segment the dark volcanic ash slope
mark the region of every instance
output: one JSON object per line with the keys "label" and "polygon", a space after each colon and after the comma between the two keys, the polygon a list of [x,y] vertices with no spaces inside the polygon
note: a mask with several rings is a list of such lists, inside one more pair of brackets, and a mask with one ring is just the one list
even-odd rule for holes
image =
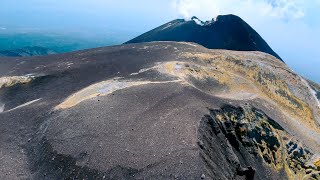
{"label": "dark volcanic ash slope", "polygon": [[240,52],[224,50],[210,50],[192,43],[172,42],[153,42],[155,43],[134,44],[95,49],[44,57],[20,58],[0,58],[0,145],[0,179],[236,179],[319,179],[320,159],[319,101],[306,81],[273,56],[259,52]]}
{"label": "dark volcanic ash slope", "polygon": [[195,17],[192,18],[192,20],[188,21],[181,19],[174,20],[154,29],[139,36],[125,43],[136,43],[156,41],[176,41],[193,42],[201,45],[210,49],[222,49],[244,51],[259,51],[267,53],[272,55],[281,60],[280,56],[277,55],[257,32],[244,21],[240,17],[233,15],[221,15],[211,21],[203,22]]}

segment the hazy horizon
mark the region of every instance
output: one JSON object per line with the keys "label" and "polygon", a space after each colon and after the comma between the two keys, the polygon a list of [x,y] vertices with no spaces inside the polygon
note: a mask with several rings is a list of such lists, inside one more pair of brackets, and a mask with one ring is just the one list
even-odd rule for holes
{"label": "hazy horizon", "polygon": [[0,13],[2,19],[0,22],[0,33],[7,33],[16,30],[24,30],[29,32],[77,34],[89,38],[95,38],[99,39],[110,38],[117,39],[116,42],[121,43],[174,19],[181,18],[187,19],[194,15],[203,20],[208,20],[220,14],[234,14],[239,16],[254,28],[292,69],[307,78],[320,83],[320,73],[318,70],[320,66],[320,52],[315,48],[319,47],[320,19],[317,10],[320,6],[320,0],[303,1],[277,0],[246,0],[248,1],[234,0],[225,1],[219,0],[159,0],[155,1],[139,0],[134,2],[125,0],[120,0],[116,1],[106,0],[78,1],[72,0],[65,2],[57,2],[53,0],[31,0],[27,1],[9,0],[4,0],[1,2]]}

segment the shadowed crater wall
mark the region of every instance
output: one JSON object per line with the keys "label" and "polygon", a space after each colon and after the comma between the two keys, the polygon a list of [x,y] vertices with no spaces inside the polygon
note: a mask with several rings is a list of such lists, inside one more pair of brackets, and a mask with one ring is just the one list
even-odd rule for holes
{"label": "shadowed crater wall", "polygon": [[210,115],[206,115],[202,118],[198,132],[200,155],[205,163],[210,177],[214,179],[239,179],[244,178],[248,180],[257,179],[291,179],[293,174],[297,177],[307,177],[310,179],[319,179],[319,173],[315,167],[307,164],[313,154],[306,148],[305,148],[291,137],[287,133],[280,125],[266,115],[261,111],[249,106],[237,107],[226,105],[220,109],[210,110]]}

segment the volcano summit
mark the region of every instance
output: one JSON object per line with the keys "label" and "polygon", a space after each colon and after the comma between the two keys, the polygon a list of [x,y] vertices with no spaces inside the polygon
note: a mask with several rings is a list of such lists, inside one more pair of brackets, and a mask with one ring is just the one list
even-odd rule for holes
{"label": "volcano summit", "polygon": [[191,20],[187,21],[183,19],[177,19],[167,23],[141,35],[125,43],[138,43],[156,41],[168,41],[189,42],[193,42],[201,45],[207,48],[212,49],[222,49],[242,51],[259,51],[267,53],[272,55],[281,60],[280,56],[275,53],[261,36],[249,25],[239,17],[234,15],[221,15],[210,21],[203,22],[196,17],[192,17]]}

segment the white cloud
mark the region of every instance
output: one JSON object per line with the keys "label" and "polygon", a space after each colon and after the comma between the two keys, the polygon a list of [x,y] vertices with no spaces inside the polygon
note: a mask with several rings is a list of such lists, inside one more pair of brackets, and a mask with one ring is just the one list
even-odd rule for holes
{"label": "white cloud", "polygon": [[242,17],[251,16],[261,16],[265,17],[281,19],[286,21],[299,19],[305,17],[304,6],[304,1],[300,0],[172,0],[173,7],[177,13],[185,18],[189,18],[195,15],[206,20],[210,19],[218,15],[223,14],[236,14]]}

